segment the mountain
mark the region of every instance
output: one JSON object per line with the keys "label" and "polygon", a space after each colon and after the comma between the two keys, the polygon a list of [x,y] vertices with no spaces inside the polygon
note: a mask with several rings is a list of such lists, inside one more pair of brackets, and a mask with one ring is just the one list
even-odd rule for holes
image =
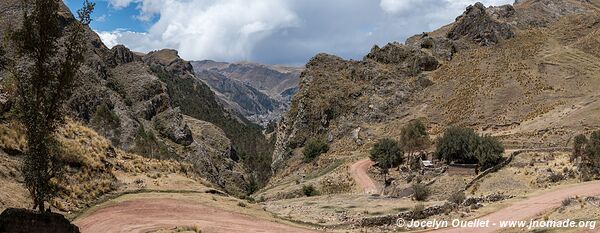
{"label": "mountain", "polygon": [[299,159],[298,151],[309,138],[320,137],[327,139],[333,148],[323,159],[361,153],[367,153],[374,140],[386,137],[397,138],[400,133],[398,129],[407,122],[417,118],[425,121],[431,134],[439,134],[446,126],[455,125],[471,127],[482,133],[498,136],[508,148],[566,146],[577,133],[584,133],[600,126],[598,114],[600,96],[597,91],[600,87],[600,26],[599,1],[585,1],[532,0],[496,7],[486,7],[479,3],[470,6],[452,23],[434,31],[413,36],[403,44],[395,42],[382,47],[376,46],[360,61],[349,61],[329,54],[319,54],[309,61],[301,76],[298,93],[293,97],[290,109],[285,115],[277,131],[277,139],[272,168],[282,176],[289,173],[290,163],[295,170]]}
{"label": "mountain", "polygon": [[272,122],[277,122],[283,113],[288,109],[291,98],[297,89],[298,82],[298,78],[302,69],[294,67],[278,66],[249,63],[228,63],[206,60],[191,62],[197,77],[208,84],[217,95],[225,106],[241,114],[253,122],[265,126]]}
{"label": "mountain", "polygon": [[[196,78],[190,63],[180,58],[177,51],[171,50],[154,51],[144,55],[132,52],[122,44],[109,49],[102,42],[96,33],[86,27],[87,50],[84,63],[76,79],[72,97],[68,100],[67,110],[71,119],[95,131],[101,136],[107,138],[115,148],[149,158],[193,164],[196,173],[218,187],[235,195],[243,196],[247,193],[248,183],[264,184],[270,175],[270,171],[267,167],[270,161],[271,142],[267,141],[258,125],[253,124],[243,117],[232,113],[224,108],[207,85]],[[0,3],[3,13],[0,17],[0,33],[4,35],[11,28],[20,23],[17,19],[21,16],[20,1],[12,0]],[[7,123],[13,121],[10,115],[15,93],[11,89],[11,77],[6,73],[1,74],[3,122]],[[63,4],[61,10],[61,22],[69,22],[75,20],[67,7]],[[8,54],[14,52],[7,48]]]}

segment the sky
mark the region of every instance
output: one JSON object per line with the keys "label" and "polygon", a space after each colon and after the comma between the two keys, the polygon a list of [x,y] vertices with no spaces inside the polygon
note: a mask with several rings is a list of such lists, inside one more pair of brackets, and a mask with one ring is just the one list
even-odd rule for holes
{"label": "sky", "polygon": [[[412,35],[434,30],[453,21],[469,5],[474,4],[477,0],[91,0],[97,3],[91,26],[109,48],[120,43],[135,51],[146,52],[166,48],[178,50],[181,57],[187,60],[210,60],[230,62],[249,61],[271,64],[303,65],[317,53],[325,52],[349,59],[360,60],[375,44],[380,45],[395,41],[402,42]],[[478,0],[487,6],[494,5],[512,4],[515,0]],[[82,0],[63,0],[74,11],[82,6]]]}

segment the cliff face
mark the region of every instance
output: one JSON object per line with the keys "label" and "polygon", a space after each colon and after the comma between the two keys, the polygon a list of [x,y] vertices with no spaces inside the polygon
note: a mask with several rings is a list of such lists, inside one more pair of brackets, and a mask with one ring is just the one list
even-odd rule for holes
{"label": "cliff face", "polygon": [[[116,46],[109,50],[89,27],[86,31],[88,47],[84,63],[77,78],[72,98],[67,103],[71,117],[85,124],[110,140],[113,145],[124,150],[140,154],[150,158],[171,159],[191,162],[195,167],[197,172],[219,186],[234,194],[244,194],[247,170],[236,158],[236,146],[228,140],[222,140],[223,146],[215,147],[209,138],[220,138],[237,136],[228,131],[210,130],[206,131],[216,135],[198,135],[187,123],[194,121],[196,132],[200,131],[200,126],[213,127],[210,123],[199,123],[195,120],[187,120],[183,114],[195,114],[195,118],[220,124],[216,119],[233,118],[217,101],[215,96],[204,83],[193,81],[190,89],[183,89],[173,84],[196,79],[190,63],[181,59],[174,50],[163,50],[150,53],[144,56],[137,55],[124,46]],[[9,28],[19,25],[20,12],[19,1],[3,1],[1,9],[5,11],[0,18],[0,33],[4,34]],[[203,106],[197,112],[189,111],[190,105],[181,106],[181,96],[191,95],[195,93],[199,96],[192,105]],[[64,4],[60,15],[66,21],[75,20]],[[10,92],[4,92],[7,96],[6,106],[11,104]],[[239,128],[243,133],[245,124],[239,122]],[[2,81],[10,78],[3,74]],[[250,157],[257,153],[247,152]]]}
{"label": "cliff face", "polygon": [[285,114],[277,132],[277,140],[273,160],[273,170],[281,170],[287,159],[293,156],[294,149],[302,147],[307,139],[313,137],[327,137],[335,155],[361,153],[366,155],[373,141],[383,137],[399,137],[399,127],[411,119],[420,118],[428,124],[430,133],[437,134],[447,125],[467,126],[500,137],[508,147],[565,145],[574,134],[600,126],[597,110],[600,104],[596,90],[600,87],[600,60],[598,54],[600,26],[599,1],[580,1],[533,0],[519,2],[513,6],[485,7],[479,3],[471,6],[451,24],[434,31],[410,37],[405,44],[391,43],[381,48],[376,46],[362,61],[347,61],[331,55],[319,54],[310,61],[302,74],[298,94],[293,98],[290,111]]}

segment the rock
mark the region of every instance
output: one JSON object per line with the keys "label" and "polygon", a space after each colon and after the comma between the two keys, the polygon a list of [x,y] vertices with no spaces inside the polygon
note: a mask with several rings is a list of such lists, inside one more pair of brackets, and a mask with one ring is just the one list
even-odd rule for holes
{"label": "rock", "polygon": [[183,121],[183,117],[179,109],[180,108],[171,108],[158,114],[153,118],[153,122],[156,129],[160,134],[168,138],[174,142],[182,145],[186,146],[190,145],[193,141],[192,133],[190,129],[187,124]]}
{"label": "rock", "polygon": [[511,26],[507,23],[503,23],[493,19],[491,15],[488,14],[484,5],[480,3],[477,3],[466,8],[466,11],[461,16],[457,17],[456,21],[452,26],[447,35],[448,38],[454,40],[465,38],[482,46],[488,46],[496,44],[503,39],[508,39],[515,36]]}
{"label": "rock", "polygon": [[72,224],[62,215],[55,213],[39,213],[33,210],[23,209],[9,208],[0,214],[0,232],[13,233],[78,233],[80,232],[78,227]]}
{"label": "rock", "polygon": [[108,55],[105,59],[106,64],[112,67],[119,65],[128,63],[136,61],[141,61],[141,57],[138,56],[131,51],[126,47],[122,45],[118,45],[114,47],[109,51]]}
{"label": "rock", "polygon": [[406,44],[418,48],[430,50],[433,56],[438,59],[447,61],[451,60],[453,56],[457,51],[457,47],[455,44],[456,42],[447,38],[443,37],[431,37],[426,33],[414,36],[407,39]]}
{"label": "rock", "polygon": [[374,60],[374,61],[386,64],[397,64],[410,69],[418,71],[430,71],[434,70],[438,68],[439,64],[437,60],[431,56],[417,49],[394,42],[395,43],[389,43],[385,46],[381,48],[377,45],[372,48],[370,53],[365,56],[364,60]]}

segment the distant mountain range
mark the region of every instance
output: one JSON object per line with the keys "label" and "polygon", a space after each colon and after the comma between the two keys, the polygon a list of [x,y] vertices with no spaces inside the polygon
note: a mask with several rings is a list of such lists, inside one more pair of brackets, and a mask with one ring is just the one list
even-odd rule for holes
{"label": "distant mountain range", "polygon": [[288,108],[292,97],[298,89],[299,77],[303,69],[299,67],[294,67],[274,65],[268,65],[244,62],[240,63],[228,63],[205,60],[203,61],[195,61],[191,63],[197,78],[209,85],[219,98],[225,107],[237,112],[255,123],[265,126],[270,122],[279,120],[281,116]]}

